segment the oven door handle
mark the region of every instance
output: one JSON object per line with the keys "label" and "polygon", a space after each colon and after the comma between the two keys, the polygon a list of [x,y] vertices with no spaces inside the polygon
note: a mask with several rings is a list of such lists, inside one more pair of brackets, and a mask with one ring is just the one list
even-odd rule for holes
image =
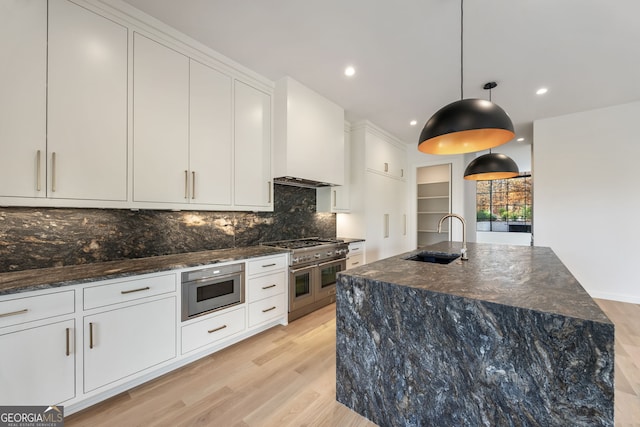
{"label": "oven door handle", "polygon": [[226,274],[217,276],[210,276],[193,280],[185,282],[182,282],[182,284],[201,284],[207,282],[211,282],[211,284],[217,283],[226,279],[239,275],[239,273],[234,273],[230,274]]}
{"label": "oven door handle", "polygon": [[303,271],[315,268],[319,265],[316,264],[314,264],[312,265],[297,269],[290,269],[290,273],[293,274],[295,274],[301,271]]}
{"label": "oven door handle", "polygon": [[323,267],[328,265],[333,264],[339,263],[346,262],[346,258],[342,258],[340,259],[336,259],[322,263],[318,264],[319,267]]}

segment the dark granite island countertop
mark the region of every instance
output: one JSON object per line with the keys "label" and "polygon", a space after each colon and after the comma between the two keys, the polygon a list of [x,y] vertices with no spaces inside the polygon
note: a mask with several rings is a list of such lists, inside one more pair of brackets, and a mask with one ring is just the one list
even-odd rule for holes
{"label": "dark granite island countertop", "polygon": [[[444,265],[407,260],[415,251],[351,269],[339,275],[337,293],[337,400],[382,426],[497,426],[574,426],[613,425],[614,326],[550,248],[479,244],[469,243],[468,249],[469,260]],[[423,249],[445,252],[459,252],[461,243],[444,242]]]}
{"label": "dark granite island countertop", "polygon": [[251,246],[247,247],[185,253],[96,263],[74,266],[69,266],[35,269],[14,272],[0,273],[0,295],[44,289],[136,275],[205,265],[287,253],[287,250],[266,246]]}

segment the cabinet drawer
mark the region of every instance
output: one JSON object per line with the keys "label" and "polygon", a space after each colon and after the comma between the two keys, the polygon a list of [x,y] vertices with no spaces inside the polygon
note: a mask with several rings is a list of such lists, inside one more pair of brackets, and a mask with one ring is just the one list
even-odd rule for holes
{"label": "cabinet drawer", "polygon": [[261,300],[262,299],[276,295],[281,294],[285,291],[285,286],[286,280],[284,271],[275,273],[250,279],[248,282],[247,291],[247,299],[249,303]]}
{"label": "cabinet drawer", "polygon": [[204,346],[221,340],[237,333],[242,332],[245,328],[245,307],[239,309],[202,320],[191,324],[187,326],[182,327],[182,352],[183,354]]}
{"label": "cabinet drawer", "polygon": [[262,323],[282,316],[286,314],[286,307],[284,295],[276,295],[271,297],[249,304],[249,327],[253,327]]}
{"label": "cabinet drawer", "polygon": [[347,259],[347,264],[346,269],[357,267],[363,264],[363,258],[362,254],[359,254],[355,255],[350,255]]}
{"label": "cabinet drawer", "polygon": [[176,274],[167,274],[169,275],[158,276],[106,284],[87,288],[84,289],[84,309],[86,310],[110,305],[144,298],[176,291]]}
{"label": "cabinet drawer", "polygon": [[280,256],[267,258],[263,258],[251,261],[248,262],[248,275],[255,275],[275,271],[280,269],[284,269],[286,266],[287,258],[285,254]]}
{"label": "cabinet drawer", "polygon": [[69,290],[61,292],[13,299],[0,302],[0,327],[4,327],[72,313],[75,311],[74,294],[75,290]]}
{"label": "cabinet drawer", "polygon": [[355,242],[353,243],[349,243],[348,247],[349,249],[349,255],[356,255],[363,252],[364,244],[364,242]]}

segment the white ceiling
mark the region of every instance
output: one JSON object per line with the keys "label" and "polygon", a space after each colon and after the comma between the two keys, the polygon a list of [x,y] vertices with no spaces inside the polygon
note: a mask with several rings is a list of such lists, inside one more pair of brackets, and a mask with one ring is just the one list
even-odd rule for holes
{"label": "white ceiling", "polygon": [[[155,0],[124,0],[130,4],[273,81],[288,75],[344,107],[347,120],[367,119],[409,143],[415,144],[424,123],[438,109],[460,97],[460,0],[454,0]],[[464,4],[464,96],[488,99],[489,93],[481,88],[485,82],[495,80],[499,85],[492,93],[493,101],[502,106],[512,118],[518,135],[531,142],[533,120],[640,100],[640,0],[467,0]],[[349,79],[342,74],[348,64],[356,66],[357,75]],[[537,96],[534,91],[543,86],[550,90],[545,96]],[[419,121],[417,127],[408,126],[411,119]]]}

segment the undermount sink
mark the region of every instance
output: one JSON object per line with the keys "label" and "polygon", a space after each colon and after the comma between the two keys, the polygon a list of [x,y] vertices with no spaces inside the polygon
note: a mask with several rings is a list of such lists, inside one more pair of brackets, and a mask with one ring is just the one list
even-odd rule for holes
{"label": "undermount sink", "polygon": [[459,258],[461,254],[454,253],[450,253],[431,251],[424,251],[404,259],[408,260],[442,264],[448,264]]}

